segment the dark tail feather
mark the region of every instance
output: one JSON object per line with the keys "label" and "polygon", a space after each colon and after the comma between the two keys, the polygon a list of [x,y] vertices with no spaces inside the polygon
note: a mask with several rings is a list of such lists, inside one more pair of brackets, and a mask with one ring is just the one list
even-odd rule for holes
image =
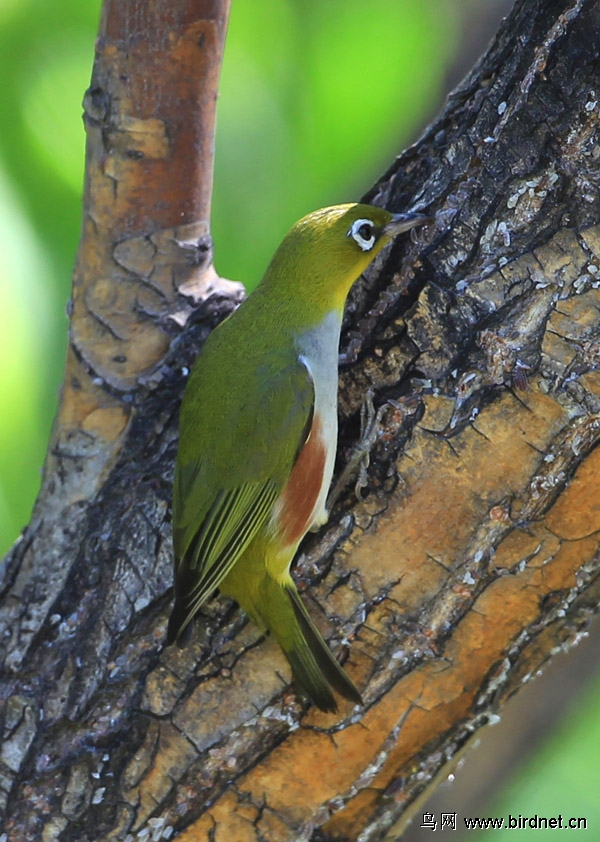
{"label": "dark tail feather", "polygon": [[[344,697],[357,704],[362,704],[361,696],[355,686],[334,656],[310,618],[294,585],[283,586],[270,576],[264,576],[261,587],[261,615],[253,617],[257,622],[262,619],[266,627],[274,634],[289,662],[296,679],[314,703],[322,710],[335,712],[338,707],[332,689]],[[176,643],[182,649],[190,640],[193,629],[193,621],[189,609],[176,598],[168,626],[167,644]]]}
{"label": "dark tail feather", "polygon": [[313,623],[301,600],[298,591],[294,588],[286,588],[286,592],[290,598],[302,635],[308,646],[321,675],[325,677],[329,685],[335,689],[341,696],[357,704],[364,704],[360,693],[337,660]]}
{"label": "dark tail feather", "polygon": [[312,701],[322,710],[334,712],[338,709],[333,690],[357,704],[362,704],[361,696],[351,680],[337,661],[310,618],[291,579],[285,585],[266,574],[260,584],[260,604],[246,604],[246,608],[258,623],[269,629],[277,640],[290,664],[295,678]]}
{"label": "dark tail feather", "polygon": [[285,589],[293,605],[294,612],[304,638],[308,644],[310,651],[320,670],[332,687],[345,698],[358,704],[364,704],[361,695],[333,654],[313,623],[304,606],[295,587]]}
{"label": "dark tail feather", "polygon": [[193,631],[193,618],[189,617],[190,612],[176,600],[168,623],[167,638],[167,646],[175,642],[179,648],[183,648],[188,644],[191,639]]}

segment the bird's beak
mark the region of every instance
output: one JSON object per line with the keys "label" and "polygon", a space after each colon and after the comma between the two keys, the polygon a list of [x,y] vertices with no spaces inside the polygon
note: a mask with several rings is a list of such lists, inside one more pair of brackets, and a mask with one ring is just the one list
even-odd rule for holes
{"label": "bird's beak", "polygon": [[390,238],[397,236],[397,235],[417,226],[422,225],[430,221],[432,217],[419,213],[405,213],[401,214],[394,214],[391,221],[384,226],[382,234]]}

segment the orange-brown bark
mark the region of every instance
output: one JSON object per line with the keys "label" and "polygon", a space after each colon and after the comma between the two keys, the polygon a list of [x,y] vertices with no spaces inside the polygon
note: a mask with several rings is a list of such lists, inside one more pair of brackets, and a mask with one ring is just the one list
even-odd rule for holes
{"label": "orange-brown bark", "polygon": [[216,97],[230,1],[159,3],[106,1],[103,6],[92,80],[84,101],[87,138],[83,224],[73,283],[69,352],[47,473],[59,469],[51,454],[59,454],[85,431],[87,451],[91,449],[104,470],[94,466],[93,476],[101,481],[118,456],[133,406],[122,399],[160,366],[170,346],[173,322],[183,325],[190,311],[190,298],[198,302],[216,289],[227,289],[213,271],[210,228]]}

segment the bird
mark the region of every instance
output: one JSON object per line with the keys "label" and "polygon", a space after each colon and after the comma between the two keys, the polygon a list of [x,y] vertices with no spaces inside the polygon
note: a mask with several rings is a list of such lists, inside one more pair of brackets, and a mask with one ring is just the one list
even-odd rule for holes
{"label": "bird", "polygon": [[180,432],[173,486],[174,605],[168,625],[167,642],[186,645],[194,617],[216,589],[234,599],[261,630],[273,634],[290,664],[293,676],[309,699],[323,711],[336,712],[336,693],[356,704],[363,703],[359,691],[332,653],[307,612],[289,570],[302,538],[328,521],[327,494],[333,474],[337,443],[337,402],[339,341],[345,302],[350,289],[381,249],[399,234],[428,220],[422,213],[392,213],[382,208],[355,203],[322,208],[297,221],[278,247],[260,283],[244,302],[210,334],[191,369],[180,411]]}

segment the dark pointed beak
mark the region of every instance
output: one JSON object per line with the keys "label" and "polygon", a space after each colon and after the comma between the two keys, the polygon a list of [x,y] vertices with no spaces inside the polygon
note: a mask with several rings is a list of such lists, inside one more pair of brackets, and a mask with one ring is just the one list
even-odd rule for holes
{"label": "dark pointed beak", "polygon": [[383,234],[391,238],[410,229],[431,221],[432,217],[419,213],[405,213],[401,214],[394,214],[391,221],[383,227]]}

